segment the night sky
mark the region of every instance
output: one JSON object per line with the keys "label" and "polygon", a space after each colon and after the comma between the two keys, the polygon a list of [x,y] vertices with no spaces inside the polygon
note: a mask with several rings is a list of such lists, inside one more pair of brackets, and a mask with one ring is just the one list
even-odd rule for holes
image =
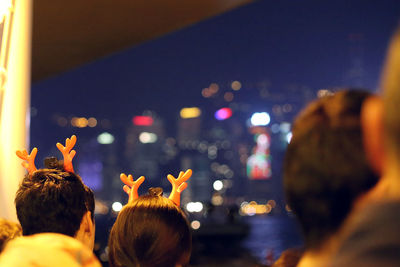
{"label": "night sky", "polygon": [[[40,146],[58,141],[76,130],[60,128],[50,120],[55,113],[68,117],[73,115],[127,121],[134,115],[140,115],[145,110],[154,110],[168,121],[175,120],[180,108],[187,106],[202,106],[207,102],[201,95],[201,90],[214,82],[226,87],[235,79],[242,83],[241,96],[252,95],[257,83],[268,81],[270,91],[278,92],[290,83],[305,86],[315,90],[331,87],[360,86],[375,90],[378,84],[380,71],[388,41],[400,17],[400,0],[354,0],[325,1],[315,0],[293,1],[271,1],[263,0],[240,8],[184,29],[99,60],[49,79],[33,84],[31,102],[34,109],[31,128],[31,144]],[[362,65],[361,82],[348,76],[355,59]],[[263,105],[259,98],[246,99],[250,104]],[[355,37],[356,45],[350,39]],[[168,126],[174,127],[175,121]]]}

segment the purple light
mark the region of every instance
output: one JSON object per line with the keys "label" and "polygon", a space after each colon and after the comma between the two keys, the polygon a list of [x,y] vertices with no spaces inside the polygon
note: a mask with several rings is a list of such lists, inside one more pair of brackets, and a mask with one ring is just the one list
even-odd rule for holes
{"label": "purple light", "polygon": [[222,108],[218,110],[215,113],[215,118],[218,120],[224,120],[230,118],[232,115],[232,110],[229,108]]}

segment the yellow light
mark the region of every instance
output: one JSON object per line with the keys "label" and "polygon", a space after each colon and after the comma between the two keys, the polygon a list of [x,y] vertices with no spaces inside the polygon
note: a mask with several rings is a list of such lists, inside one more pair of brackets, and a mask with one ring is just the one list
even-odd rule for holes
{"label": "yellow light", "polygon": [[88,120],[86,118],[82,117],[78,119],[76,123],[77,125],[77,127],[82,128],[86,127],[88,124]]}
{"label": "yellow light", "polygon": [[3,20],[9,12],[12,7],[12,5],[11,0],[1,0],[0,3],[0,23],[4,22],[3,21]]}
{"label": "yellow light", "polygon": [[255,205],[256,214],[263,214],[267,212],[267,209],[265,205]]}
{"label": "yellow light", "polygon": [[182,108],[180,112],[180,114],[181,118],[186,119],[199,117],[201,114],[201,110],[199,108],[195,107],[194,107]]}
{"label": "yellow light", "polygon": [[233,83],[232,81],[231,88],[236,91],[240,90],[242,86],[240,82],[238,81],[234,81]]}

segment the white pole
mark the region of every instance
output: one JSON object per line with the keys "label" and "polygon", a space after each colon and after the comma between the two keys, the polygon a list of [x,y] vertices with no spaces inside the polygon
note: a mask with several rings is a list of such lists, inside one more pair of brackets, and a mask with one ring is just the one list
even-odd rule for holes
{"label": "white pole", "polygon": [[[30,117],[29,113],[30,99],[30,83],[31,43],[32,7],[32,0],[15,0],[11,1],[12,7],[4,19],[10,19],[10,36],[8,49],[2,44],[0,53],[5,54],[3,49],[7,49],[7,59],[4,66],[2,66],[6,78],[0,92],[0,217],[6,218],[17,222],[14,202],[15,194],[19,183],[24,176],[25,172],[21,165],[21,160],[15,156],[15,150],[28,149],[28,145]],[[7,29],[3,29],[4,34]],[[6,26],[6,22],[2,25]],[[4,35],[2,39],[4,42]]]}

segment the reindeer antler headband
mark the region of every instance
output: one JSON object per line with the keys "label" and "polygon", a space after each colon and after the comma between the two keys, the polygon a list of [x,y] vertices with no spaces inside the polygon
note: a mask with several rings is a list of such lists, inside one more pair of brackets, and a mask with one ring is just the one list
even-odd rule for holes
{"label": "reindeer antler headband", "polygon": [[77,139],[77,138],[74,134],[73,136],[72,134],[71,139],[67,138],[65,144],[65,148],[62,144],[58,143],[56,145],[62,154],[64,159],[64,170],[70,172],[74,173],[73,165],[72,164],[72,160],[76,154],[76,151],[71,149],[75,146]]}
{"label": "reindeer antler headband", "polygon": [[[187,187],[186,181],[190,178],[193,170],[189,169],[185,172],[181,171],[176,179],[170,174],[166,177],[170,182],[172,186],[172,190],[170,194],[169,199],[173,201],[177,206],[180,206],[180,198],[181,192],[185,190]],[[127,175],[123,173],[120,176],[121,181],[125,184],[123,189],[129,196],[128,204],[132,202],[139,197],[137,191],[141,184],[144,182],[145,178],[144,176],[139,177],[136,181],[134,181],[132,175],[125,176]]]}
{"label": "reindeer antler headband", "polygon": [[16,151],[16,155],[21,159],[25,161],[22,162],[22,166],[27,169],[28,173],[31,174],[35,171],[37,170],[34,161],[37,154],[38,150],[36,147],[34,147],[29,155],[26,150]]}
{"label": "reindeer antler headband", "polygon": [[[64,146],[59,143],[55,144],[62,154],[64,159],[64,170],[73,173],[74,171],[72,163],[72,160],[76,154],[76,151],[71,149],[75,146],[77,140],[77,136],[73,135],[72,134],[71,139],[67,138]],[[16,155],[23,160],[22,165],[22,166],[27,169],[27,170],[30,175],[37,170],[37,169],[34,162],[37,154],[38,150],[35,146],[29,155],[26,150],[16,151]]]}

